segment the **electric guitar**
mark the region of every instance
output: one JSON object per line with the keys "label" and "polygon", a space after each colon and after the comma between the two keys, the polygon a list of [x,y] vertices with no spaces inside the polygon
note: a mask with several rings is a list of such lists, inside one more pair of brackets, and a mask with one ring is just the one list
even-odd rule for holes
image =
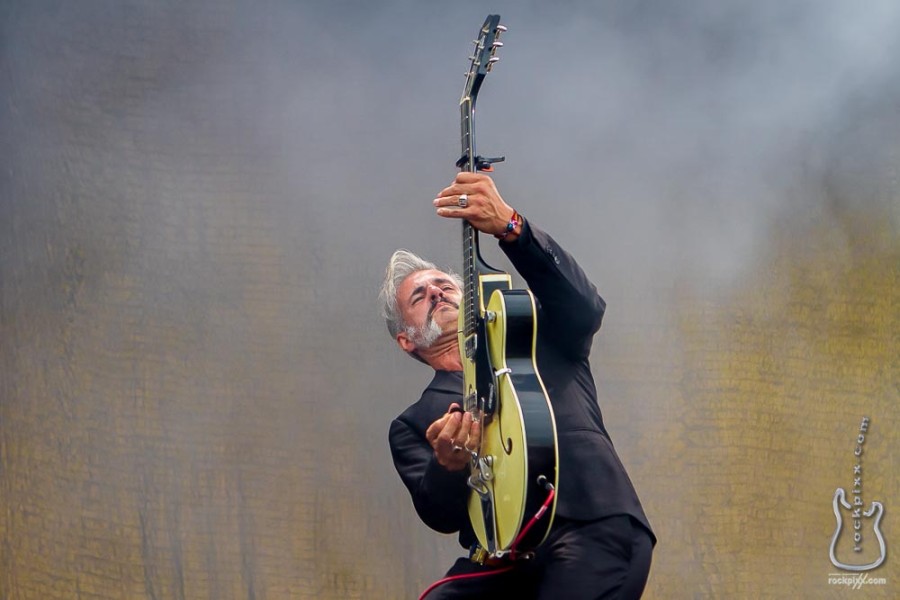
{"label": "electric guitar", "polygon": [[[552,524],[556,502],[558,454],[555,421],[548,395],[538,372],[535,355],[537,335],[536,302],[530,290],[512,290],[510,275],[487,265],[480,256],[477,230],[464,219],[462,227],[463,243],[464,291],[459,316],[458,336],[464,376],[464,409],[480,422],[482,431],[480,447],[473,451],[470,467],[468,509],[471,522],[482,549],[494,557],[527,553],[544,541]],[[493,171],[492,164],[504,158],[484,158],[476,154],[474,123],[476,99],[484,78],[497,60],[500,33],[507,29],[499,24],[499,15],[489,15],[479,31],[460,103],[462,155],[456,166],[468,172]]]}

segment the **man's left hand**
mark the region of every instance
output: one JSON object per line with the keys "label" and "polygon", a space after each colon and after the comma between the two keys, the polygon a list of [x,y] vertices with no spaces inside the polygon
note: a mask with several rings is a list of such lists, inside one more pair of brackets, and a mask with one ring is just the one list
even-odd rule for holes
{"label": "man's left hand", "polygon": [[[464,218],[478,231],[492,235],[503,235],[507,230],[507,226],[515,211],[504,201],[492,179],[487,174],[468,172],[459,172],[451,185],[443,189],[433,203],[439,216],[450,218]],[[518,230],[509,232],[504,241],[512,241],[518,237]]]}

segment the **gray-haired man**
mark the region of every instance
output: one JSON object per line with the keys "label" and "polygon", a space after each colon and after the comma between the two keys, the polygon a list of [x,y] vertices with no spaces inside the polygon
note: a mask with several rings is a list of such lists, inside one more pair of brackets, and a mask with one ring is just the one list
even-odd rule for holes
{"label": "gray-haired man", "polygon": [[[548,235],[523,219],[504,200],[488,175],[463,172],[434,201],[438,216],[467,219],[477,230],[502,238],[499,245],[538,299],[537,364],[554,409],[559,449],[559,481],[556,516],[549,536],[532,558],[503,565],[478,564],[461,557],[427,597],[434,598],[636,598],[641,595],[648,575],[655,538],[637,496],[604,426],[588,359],[594,334],[599,329],[606,305],[575,260]],[[408,252],[400,249],[391,257],[381,295],[388,330],[402,350],[435,369],[434,378],[418,400],[392,422],[389,437],[395,466],[409,491],[419,517],[432,528],[443,533],[458,532],[462,547],[473,549],[478,544],[470,524],[466,505],[468,451],[477,447],[481,432],[469,413],[461,412],[462,367],[457,338],[458,311],[461,295],[459,278]]]}

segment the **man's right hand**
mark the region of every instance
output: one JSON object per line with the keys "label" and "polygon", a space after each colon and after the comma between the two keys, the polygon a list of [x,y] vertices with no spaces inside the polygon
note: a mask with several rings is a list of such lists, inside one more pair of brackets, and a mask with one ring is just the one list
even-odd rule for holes
{"label": "man's right hand", "polygon": [[480,424],[473,420],[471,413],[463,412],[457,403],[452,403],[445,414],[431,424],[426,432],[426,438],[434,450],[435,456],[439,464],[450,471],[457,471],[465,469],[470,463],[472,452],[479,448],[481,431]]}

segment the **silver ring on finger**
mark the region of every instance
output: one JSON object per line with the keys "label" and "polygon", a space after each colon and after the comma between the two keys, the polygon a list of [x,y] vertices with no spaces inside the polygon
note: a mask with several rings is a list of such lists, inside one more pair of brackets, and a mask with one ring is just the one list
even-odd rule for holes
{"label": "silver ring on finger", "polygon": [[458,200],[458,206],[461,208],[466,208],[468,204],[468,198],[467,194],[460,194]]}

